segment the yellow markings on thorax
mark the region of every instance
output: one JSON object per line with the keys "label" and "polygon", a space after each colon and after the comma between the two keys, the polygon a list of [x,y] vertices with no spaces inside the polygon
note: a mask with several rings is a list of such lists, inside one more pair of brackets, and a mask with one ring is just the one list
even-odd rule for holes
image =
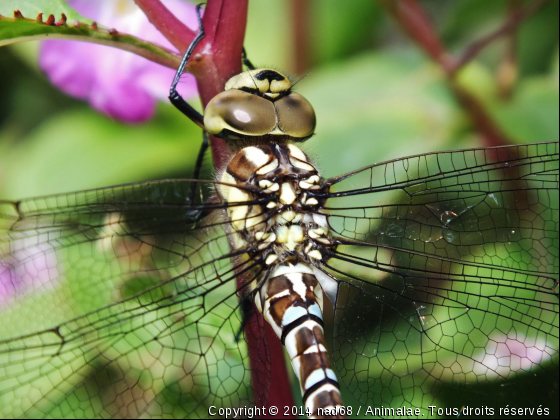
{"label": "yellow markings on thorax", "polygon": [[280,189],[280,194],[279,198],[281,203],[285,205],[290,205],[294,203],[297,197],[296,191],[293,188],[290,182],[283,182]]}
{"label": "yellow markings on thorax", "polygon": [[247,147],[242,149],[241,153],[243,153],[248,161],[256,167],[259,168],[266,164],[270,159],[269,155],[264,152],[260,149],[256,147]]}
{"label": "yellow markings on thorax", "polygon": [[296,146],[292,144],[288,144],[288,148],[290,152],[290,163],[297,168],[304,169],[308,171],[313,171],[316,169],[308,163],[308,159],[301,149]]}
{"label": "yellow markings on thorax", "polygon": [[263,250],[267,248],[275,242],[277,241],[277,236],[275,233],[271,232],[260,232],[260,231],[255,233],[255,239],[260,242],[258,246],[258,250]]}
{"label": "yellow markings on thorax", "polygon": [[279,163],[277,159],[273,159],[270,163],[262,167],[258,170],[255,172],[259,175],[264,175],[270,172],[271,172],[277,168]]}
{"label": "yellow markings on thorax", "polygon": [[259,182],[259,186],[263,189],[263,192],[268,194],[271,193],[278,191],[280,188],[278,184],[268,180],[262,180]]}
{"label": "yellow markings on thorax", "polygon": [[318,175],[314,175],[306,179],[300,181],[299,184],[300,188],[305,189],[317,189],[321,188],[320,183],[320,178]]}
{"label": "yellow markings on thorax", "polygon": [[[236,206],[235,203],[244,203],[251,200],[251,196],[248,192],[236,187],[220,184],[221,196],[231,205],[228,209],[229,217],[231,221],[233,228],[238,231],[253,227],[263,222],[264,220],[263,208],[259,205],[245,205],[241,204]],[[235,180],[231,175],[226,172],[222,176],[222,182],[235,185]]]}
{"label": "yellow markings on thorax", "polygon": [[290,251],[294,251],[297,245],[302,242],[305,238],[304,233],[302,226],[296,225],[282,225],[277,228],[276,233],[276,242],[284,245],[286,249]]}

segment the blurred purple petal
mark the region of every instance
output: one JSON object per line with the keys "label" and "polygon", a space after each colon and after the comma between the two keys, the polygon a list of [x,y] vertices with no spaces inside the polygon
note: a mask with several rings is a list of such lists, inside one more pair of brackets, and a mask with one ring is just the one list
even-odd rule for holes
{"label": "blurred purple petal", "polygon": [[[113,48],[84,42],[57,40],[43,42],[39,58],[40,66],[54,85],[69,95],[89,101],[93,108],[107,115],[120,120],[133,123],[142,122],[152,117],[157,100],[167,101],[168,91],[175,71],[128,52]],[[83,15],[104,25],[161,45],[172,50],[176,50],[154,26],[150,24],[147,18],[132,0],[73,0],[68,3]],[[194,4],[179,0],[163,0],[164,5],[170,9],[180,20],[193,29],[197,29],[197,23]],[[186,98],[196,95],[196,83],[192,75],[184,75],[178,88],[179,92]]]}
{"label": "blurred purple petal", "polygon": [[43,288],[47,290],[55,285],[51,281],[51,274],[53,278],[58,274],[58,270],[55,257],[52,251],[41,252],[37,246],[32,246],[7,257],[0,261],[0,305],[39,288]]}
{"label": "blurred purple petal", "polygon": [[15,289],[14,284],[14,280],[12,279],[12,275],[9,266],[4,264],[0,262],[0,305],[4,301],[8,299],[14,294]]}

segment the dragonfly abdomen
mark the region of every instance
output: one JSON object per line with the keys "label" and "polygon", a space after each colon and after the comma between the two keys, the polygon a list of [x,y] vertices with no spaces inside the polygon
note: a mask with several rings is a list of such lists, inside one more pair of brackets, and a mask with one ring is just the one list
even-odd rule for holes
{"label": "dragonfly abdomen", "polygon": [[318,414],[317,409],[334,409],[343,405],[338,383],[336,376],[329,361],[324,339],[322,310],[323,302],[323,291],[311,268],[306,264],[301,263],[294,265],[290,264],[277,267],[259,291],[255,299],[256,305],[286,347],[295,373],[299,381],[304,403],[312,417]]}

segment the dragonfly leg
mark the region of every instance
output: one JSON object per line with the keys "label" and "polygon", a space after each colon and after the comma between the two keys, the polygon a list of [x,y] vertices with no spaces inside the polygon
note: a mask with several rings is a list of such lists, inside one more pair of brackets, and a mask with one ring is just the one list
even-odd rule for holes
{"label": "dragonfly leg", "polygon": [[[200,180],[200,172],[202,167],[204,156],[209,146],[209,141],[207,132],[203,130],[203,141],[199,150],[192,177],[193,180]],[[197,183],[192,183],[190,188],[190,192],[188,198],[188,202],[192,204],[195,202],[195,198]],[[202,202],[202,196],[201,199]]]}
{"label": "dragonfly leg", "polygon": [[246,297],[242,298],[240,307],[241,311],[241,323],[237,332],[235,335],[235,343],[239,342],[242,334],[246,326],[253,315],[254,306],[252,301]]}
{"label": "dragonfly leg", "polygon": [[[200,174],[203,162],[204,156],[209,146],[209,141],[207,132],[203,130],[203,141],[199,150],[192,176],[192,180],[200,180]],[[187,203],[191,205],[197,203],[201,204],[204,201],[202,189],[200,184],[196,182],[191,182],[190,189],[187,198]],[[209,213],[208,210],[195,209],[187,211],[188,216],[194,219],[199,220]],[[199,194],[198,200],[195,200],[197,189]]]}
{"label": "dragonfly leg", "polygon": [[243,47],[242,54],[242,61],[243,65],[247,67],[250,70],[255,70],[256,68],[248,58],[247,55],[245,48],[246,47]]}
{"label": "dragonfly leg", "polygon": [[187,49],[178,68],[170,88],[169,100],[176,108],[199,126],[204,129],[203,116],[190,105],[184,99],[178,92],[176,89],[182,75],[189,60],[192,55],[195,48],[205,36],[205,33],[201,16],[201,8],[204,4],[198,4],[196,10],[199,27],[198,33]]}

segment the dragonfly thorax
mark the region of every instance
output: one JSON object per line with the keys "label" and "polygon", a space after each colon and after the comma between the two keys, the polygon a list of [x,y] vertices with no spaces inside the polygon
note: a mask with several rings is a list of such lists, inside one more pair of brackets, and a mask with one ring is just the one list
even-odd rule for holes
{"label": "dragonfly thorax", "polygon": [[[291,144],[273,144],[247,147],[238,152],[232,159],[220,180],[233,186],[220,185],[220,196],[229,203],[228,214],[233,230],[241,235],[244,243],[263,253],[263,259],[267,265],[283,263],[313,262],[322,259],[321,247],[330,244],[325,216],[316,213],[322,203],[312,194],[322,188],[321,179],[316,169],[302,150]],[[236,202],[245,203],[235,207]]]}
{"label": "dragonfly thorax", "polygon": [[303,141],[313,135],[316,123],[315,113],[310,103],[302,96],[292,91],[292,85],[288,78],[275,70],[267,69],[258,69],[241,73],[229,79],[225,86],[225,90],[214,97],[207,105],[204,115],[204,125],[209,133],[218,137],[228,140],[232,143],[248,141],[252,144],[280,141]]}

